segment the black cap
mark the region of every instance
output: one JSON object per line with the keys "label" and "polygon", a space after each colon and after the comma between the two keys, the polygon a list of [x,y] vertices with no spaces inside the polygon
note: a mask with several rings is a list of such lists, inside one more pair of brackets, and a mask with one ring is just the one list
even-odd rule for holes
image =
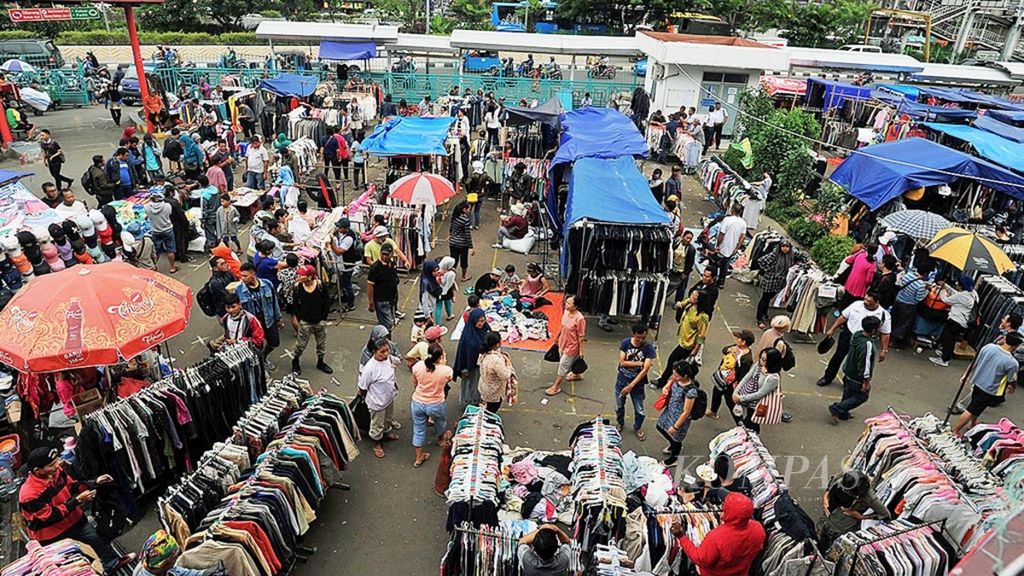
{"label": "black cap", "polygon": [[26,460],[26,464],[29,471],[36,470],[47,466],[59,457],[59,451],[55,448],[51,446],[40,446],[33,449]]}
{"label": "black cap", "polygon": [[394,248],[390,243],[386,243],[381,246],[380,252],[383,254],[383,253],[387,253],[389,254],[394,252]]}
{"label": "black cap", "polygon": [[1007,334],[1005,339],[1007,344],[1012,346],[1016,346],[1024,343],[1024,335],[1016,331],[1014,331]]}

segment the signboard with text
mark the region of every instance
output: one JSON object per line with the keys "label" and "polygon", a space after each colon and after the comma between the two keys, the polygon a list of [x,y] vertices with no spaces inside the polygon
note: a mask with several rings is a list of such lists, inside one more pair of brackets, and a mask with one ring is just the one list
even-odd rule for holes
{"label": "signboard with text", "polygon": [[100,10],[92,6],[77,6],[73,7],[17,8],[7,10],[10,20],[15,23],[24,22],[59,21],[99,19],[101,15]]}

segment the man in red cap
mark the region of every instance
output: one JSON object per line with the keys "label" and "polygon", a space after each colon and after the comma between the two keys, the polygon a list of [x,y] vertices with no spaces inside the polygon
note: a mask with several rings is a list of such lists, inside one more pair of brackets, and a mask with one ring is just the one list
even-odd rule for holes
{"label": "man in red cap", "polygon": [[329,375],[334,371],[324,360],[326,349],[326,329],[324,323],[330,310],[331,301],[327,291],[317,278],[317,269],[307,264],[298,268],[297,274],[301,282],[294,287],[292,325],[297,331],[297,339],[292,361],[292,371],[297,374],[301,374],[300,359],[307,345],[311,334],[315,337],[318,362],[316,368]]}
{"label": "man in red cap", "polygon": [[64,465],[56,448],[43,446],[33,449],[27,459],[28,475],[19,492],[19,508],[24,518],[29,536],[44,545],[66,538],[79,541],[92,547],[99,556],[106,572],[111,573],[135,560],[135,554],[120,556],[112,547],[109,540],[102,538],[85,516],[82,506],[95,498],[97,485],[109,484],[114,480],[108,475],[100,476],[94,484],[75,481],[64,469]]}

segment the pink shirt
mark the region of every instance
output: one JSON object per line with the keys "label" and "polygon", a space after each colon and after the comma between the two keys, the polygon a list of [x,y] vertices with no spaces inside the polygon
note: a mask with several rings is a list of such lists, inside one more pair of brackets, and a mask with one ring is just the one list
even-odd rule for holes
{"label": "pink shirt", "polygon": [[453,369],[446,365],[436,365],[433,372],[429,371],[423,361],[419,361],[412,368],[413,381],[415,388],[412,399],[423,404],[435,404],[445,401],[444,386],[453,380]]}
{"label": "pink shirt", "polygon": [[857,298],[863,298],[867,290],[874,278],[877,268],[875,263],[869,260],[865,251],[862,251],[847,258],[845,262],[851,264],[851,270],[844,286],[848,294]]}
{"label": "pink shirt", "polygon": [[584,338],[586,327],[586,321],[584,316],[578,312],[572,314],[568,311],[563,311],[562,326],[558,342],[560,354],[571,356],[578,356],[580,352],[582,339]]}

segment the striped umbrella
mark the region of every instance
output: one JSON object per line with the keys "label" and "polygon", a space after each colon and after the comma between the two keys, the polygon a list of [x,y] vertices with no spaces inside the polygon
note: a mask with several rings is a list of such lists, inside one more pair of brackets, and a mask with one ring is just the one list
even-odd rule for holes
{"label": "striped umbrella", "polygon": [[991,274],[1001,274],[1007,270],[1014,269],[1015,265],[1005,253],[994,243],[981,235],[961,228],[953,227],[939,231],[931,241],[927,248],[931,256],[944,261],[965,272],[974,271]]}
{"label": "striped umbrella", "polygon": [[9,72],[15,73],[32,72],[36,71],[35,67],[28,63],[17,59],[10,59],[0,64],[0,69]]}
{"label": "striped umbrella", "polygon": [[411,205],[438,205],[456,194],[452,182],[436,174],[422,172],[420,173],[413,173],[401,178],[390,185],[389,190],[391,197]]}
{"label": "striped umbrella", "polygon": [[927,241],[933,238],[942,230],[950,227],[951,223],[942,216],[922,210],[902,210],[888,215],[881,219],[880,223],[890,230],[908,235],[916,240]]}

